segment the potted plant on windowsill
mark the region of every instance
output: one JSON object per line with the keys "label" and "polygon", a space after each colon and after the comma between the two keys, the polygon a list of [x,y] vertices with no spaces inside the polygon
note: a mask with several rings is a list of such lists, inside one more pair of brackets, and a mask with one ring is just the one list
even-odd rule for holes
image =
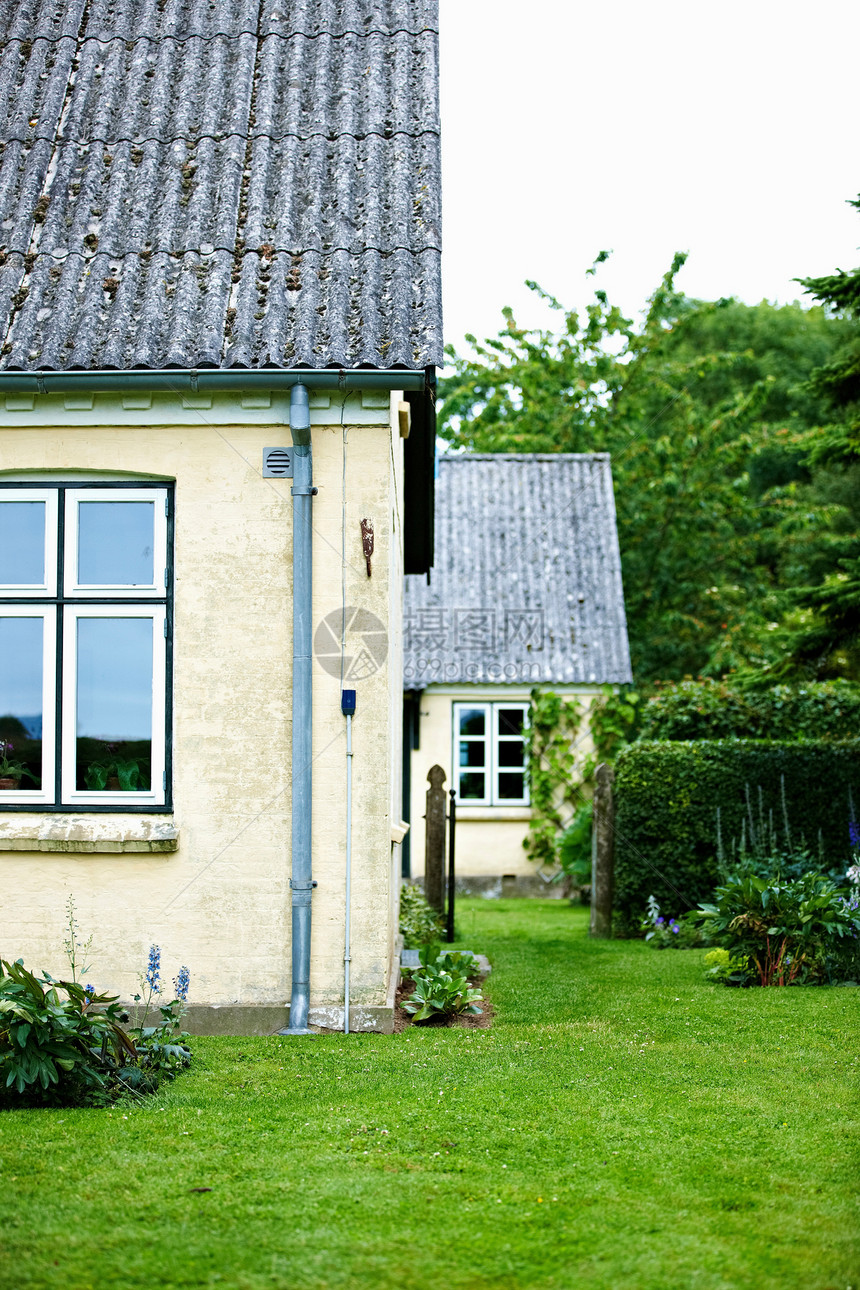
{"label": "potted plant on windowsill", "polygon": [[138,758],[118,756],[108,744],[106,757],[88,764],[84,772],[84,780],[86,788],[93,791],[139,791],[145,788],[142,763]]}
{"label": "potted plant on windowsill", "polygon": [[0,739],[0,791],[13,791],[18,789],[22,778],[26,775],[37,787],[39,782],[23,762],[10,756],[14,751],[13,743]]}

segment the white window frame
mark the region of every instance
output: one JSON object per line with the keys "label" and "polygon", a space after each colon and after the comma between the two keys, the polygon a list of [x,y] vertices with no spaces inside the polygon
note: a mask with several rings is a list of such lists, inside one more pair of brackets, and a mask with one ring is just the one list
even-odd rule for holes
{"label": "white window frame", "polygon": [[52,605],[0,605],[0,618],[19,617],[38,618],[43,621],[42,724],[42,782],[40,788],[3,791],[1,804],[27,805],[53,804],[55,800],[56,692],[56,607]]}
{"label": "white window frame", "polygon": [[[167,562],[167,540],[166,523],[161,523],[161,516],[166,515],[167,493],[166,489],[105,489],[89,488],[83,489],[67,488],[65,496],[65,528],[64,573],[65,595],[77,598],[115,596],[134,598],[153,597],[165,598],[166,594]],[[77,508],[82,502],[147,502],[153,505],[154,528],[153,539],[153,582],[148,584],[81,584],[77,582],[79,534]]]}
{"label": "white window frame", "polygon": [[[516,709],[523,712],[524,751],[527,747],[527,738],[530,705],[528,701],[516,700],[455,701],[452,706],[452,734],[453,738],[452,761],[457,802],[465,807],[469,806],[520,807],[530,805],[530,798],[527,777],[527,753],[523,758],[524,796],[520,798],[501,798],[499,794],[499,775],[503,773],[519,773],[517,768],[499,766],[499,743],[520,741],[520,736],[501,736],[498,731],[498,709]],[[481,798],[460,796],[461,774],[475,773],[479,768],[459,765],[459,745],[461,738],[483,742],[485,749],[485,764],[483,769],[485,784],[491,790]],[[460,736],[460,714],[461,710],[482,710],[485,715],[485,736]]]}
{"label": "white window frame", "polygon": [[[166,672],[166,607],[126,604],[66,606],[63,627],[63,644],[62,767],[61,800],[73,804],[107,805],[114,804],[121,807],[130,803],[141,805],[159,805],[165,802],[166,732],[165,690]],[[77,623],[84,618],[143,618],[152,621],[153,639],[152,711],[150,790],[135,790],[81,790],[76,788],[77,690]]]}
{"label": "white window frame", "polygon": [[45,578],[41,584],[16,584],[4,583],[0,584],[0,595],[22,597],[52,597],[56,595],[57,579],[57,563],[56,556],[58,536],[57,532],[58,496],[56,489],[13,489],[4,492],[3,500],[10,502],[43,502],[45,506],[45,542],[43,556]]}

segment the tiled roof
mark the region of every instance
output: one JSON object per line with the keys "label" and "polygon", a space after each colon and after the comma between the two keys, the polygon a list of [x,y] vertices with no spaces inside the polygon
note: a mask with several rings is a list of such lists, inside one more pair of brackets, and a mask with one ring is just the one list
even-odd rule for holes
{"label": "tiled roof", "polygon": [[0,0],[0,111],[6,123],[0,167],[0,365],[3,369],[240,366],[420,368],[441,362],[440,189],[436,0],[88,0]]}
{"label": "tiled roof", "polygon": [[631,674],[610,463],[608,454],[507,455],[444,455],[439,461],[435,509],[436,549],[431,583],[416,575],[405,579],[405,687],[421,689],[434,682],[521,682],[556,684],[628,682]]}

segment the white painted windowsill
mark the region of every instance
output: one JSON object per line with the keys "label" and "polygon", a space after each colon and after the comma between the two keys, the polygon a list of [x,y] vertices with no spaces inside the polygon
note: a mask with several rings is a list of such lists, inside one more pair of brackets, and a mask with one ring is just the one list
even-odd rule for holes
{"label": "white painted windowsill", "polygon": [[144,854],[176,852],[179,844],[179,832],[171,816],[94,814],[16,814],[0,819],[0,851],[17,851],[69,853]]}

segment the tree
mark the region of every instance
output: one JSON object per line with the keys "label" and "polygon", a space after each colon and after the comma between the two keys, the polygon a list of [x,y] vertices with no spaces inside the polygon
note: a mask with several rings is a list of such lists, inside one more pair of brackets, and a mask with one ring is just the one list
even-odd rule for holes
{"label": "tree", "polygon": [[[784,613],[782,571],[786,548],[796,541],[797,492],[810,482],[802,439],[822,413],[822,395],[801,385],[815,367],[833,359],[841,327],[821,308],[746,306],[730,299],[706,304],[678,293],[674,281],[686,258],[679,254],[650,300],[643,323],[636,328],[598,290],[582,317],[530,283],[561,319],[558,331],[520,329],[508,309],[502,333],[481,345],[467,336],[473,353],[464,358],[449,350],[454,373],[442,383],[441,433],[454,445],[478,451],[609,451],[612,455],[631,649],[637,681],[727,670],[742,665],[768,666],[778,656],[770,624]],[[827,529],[826,507],[807,503],[806,524],[817,531]]]}

